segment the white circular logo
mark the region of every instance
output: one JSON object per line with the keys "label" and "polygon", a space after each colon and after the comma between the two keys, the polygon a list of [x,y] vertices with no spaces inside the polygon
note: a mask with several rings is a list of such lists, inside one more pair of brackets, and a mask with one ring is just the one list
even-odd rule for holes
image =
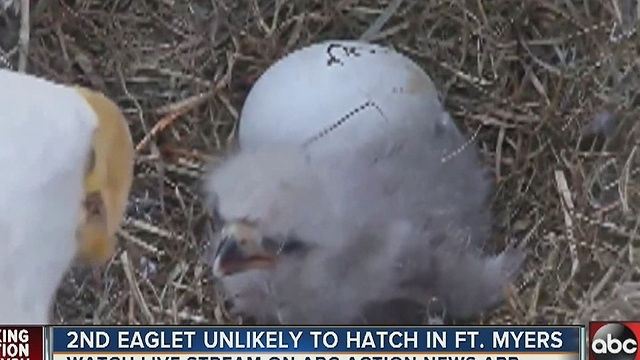
{"label": "white circular logo", "polygon": [[623,324],[617,323],[611,323],[599,328],[595,333],[591,343],[591,350],[596,360],[634,360],[638,351],[638,341],[633,331]]}

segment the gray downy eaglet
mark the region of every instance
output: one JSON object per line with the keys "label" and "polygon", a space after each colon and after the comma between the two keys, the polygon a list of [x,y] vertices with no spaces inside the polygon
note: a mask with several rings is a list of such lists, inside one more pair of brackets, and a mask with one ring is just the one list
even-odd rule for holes
{"label": "gray downy eaglet", "polygon": [[[212,208],[226,224],[211,240],[210,262],[226,296],[231,300],[233,313],[254,317],[259,323],[306,324],[399,324],[424,323],[426,308],[433,310],[434,297],[450,318],[467,320],[502,303],[505,287],[514,280],[525,257],[523,249],[512,247],[495,256],[484,251],[491,234],[491,216],[489,212],[490,178],[474,146],[464,146],[468,142],[445,111],[429,76],[409,59],[389,49],[365,43],[329,41],[297,51],[270,67],[256,84],[249,95],[240,120],[240,151],[212,171],[204,183]],[[327,53],[340,55],[340,65],[327,67]],[[330,129],[319,138],[310,133],[317,127]],[[360,103],[372,105],[359,112],[347,110]],[[324,126],[334,121],[339,127]]]}
{"label": "gray downy eaglet", "polygon": [[448,316],[457,319],[468,319],[501,304],[505,288],[514,279],[524,259],[523,249],[510,248],[497,255],[484,254],[483,249],[490,236],[491,221],[487,202],[490,186],[487,175],[471,146],[445,161],[442,158],[464,145],[464,138],[455,127],[435,120],[421,127],[397,128],[384,139],[376,139],[350,154],[330,155],[310,161],[299,146],[270,146],[254,151],[241,151],[212,171],[205,184],[213,208],[226,223],[212,241],[211,264],[227,295],[232,300],[234,313],[250,316],[262,323],[300,324],[403,324],[424,322],[421,312],[435,296],[444,306]]}

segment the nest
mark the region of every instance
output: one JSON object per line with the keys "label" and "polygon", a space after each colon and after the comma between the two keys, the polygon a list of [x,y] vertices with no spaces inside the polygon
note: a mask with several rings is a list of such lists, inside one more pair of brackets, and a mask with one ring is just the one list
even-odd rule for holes
{"label": "nest", "polygon": [[[79,324],[238,323],[228,315],[201,255],[208,249],[200,234],[209,226],[198,181],[205,168],[234,142],[239,111],[251,85],[275,60],[293,50],[321,40],[364,38],[394,48],[418,62],[431,75],[455,121],[474,138],[496,179],[496,190],[492,205],[496,220],[495,238],[497,245],[525,241],[529,250],[528,266],[503,307],[478,319],[478,323],[557,324],[640,317],[640,285],[637,229],[640,212],[640,174],[637,136],[640,111],[640,80],[638,6],[635,0],[585,1],[535,0],[508,1],[324,0],[31,0],[29,13],[9,7],[0,18],[0,65],[16,67],[58,82],[82,84],[102,91],[123,107],[133,133],[137,151],[135,179],[119,252],[100,274],[77,268],[71,271],[60,287],[53,313],[54,322]],[[23,10],[28,0],[1,0],[0,4],[23,2]]]}

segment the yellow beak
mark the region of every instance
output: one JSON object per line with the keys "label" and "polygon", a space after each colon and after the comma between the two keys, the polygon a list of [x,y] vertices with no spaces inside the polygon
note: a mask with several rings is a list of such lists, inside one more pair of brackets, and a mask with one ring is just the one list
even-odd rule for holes
{"label": "yellow beak", "polygon": [[133,143],[127,122],[117,105],[102,94],[83,88],[75,88],[85,99],[94,111],[98,120],[98,127],[93,137],[91,152],[87,156],[87,163],[84,181],[84,198],[79,226],[76,233],[78,242],[78,258],[82,261],[95,265],[102,265],[112,257],[115,251],[117,242],[116,234],[124,215],[133,177],[134,154]]}

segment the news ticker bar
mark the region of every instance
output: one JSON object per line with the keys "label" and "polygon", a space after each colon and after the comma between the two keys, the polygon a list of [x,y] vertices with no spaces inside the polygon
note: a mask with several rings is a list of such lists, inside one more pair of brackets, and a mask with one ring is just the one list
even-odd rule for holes
{"label": "news ticker bar", "polygon": [[586,351],[587,335],[583,326],[546,327],[299,327],[218,327],[212,326],[188,327],[151,327],[147,326],[111,327],[0,327],[0,360],[393,360],[508,360],[567,359],[594,360],[638,360],[638,341],[640,334],[640,322],[623,322],[613,323],[591,322],[589,328],[589,352]]}
{"label": "news ticker bar", "polygon": [[458,353],[462,352],[525,353],[579,353],[581,348],[580,341],[585,335],[584,327],[363,327],[168,327],[141,327],[55,327],[50,330],[52,352],[94,353],[99,352],[110,353],[114,352],[135,353],[154,351],[171,352],[188,352],[271,353],[312,352],[333,353],[356,352],[379,353],[400,352]]}
{"label": "news ticker bar", "polygon": [[0,328],[0,360],[234,360],[435,360],[489,360],[584,359],[585,328],[577,326],[551,327],[267,327],[216,327],[212,326],[160,327],[141,326],[121,327],[53,327]]}

